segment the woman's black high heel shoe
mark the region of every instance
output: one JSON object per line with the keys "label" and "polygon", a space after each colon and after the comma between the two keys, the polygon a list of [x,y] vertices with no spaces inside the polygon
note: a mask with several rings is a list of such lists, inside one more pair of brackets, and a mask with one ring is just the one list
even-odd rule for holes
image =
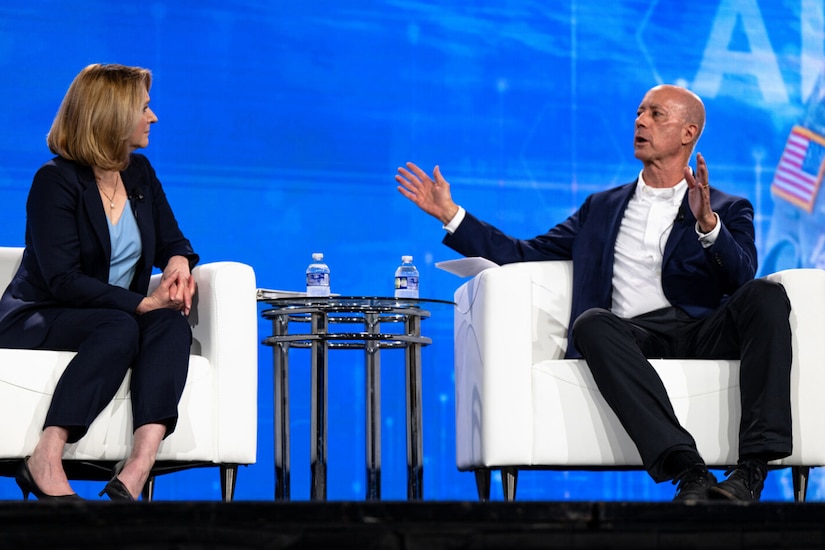
{"label": "woman's black high heel shoe", "polygon": [[34,494],[38,500],[45,501],[67,502],[80,501],[84,500],[80,496],[74,493],[66,495],[49,495],[43,492],[34,480],[27,463],[29,457],[26,457],[20,464],[15,475],[15,480],[22,492],[24,500],[27,500],[30,493]]}
{"label": "woman's black high heel shoe", "polygon": [[105,494],[113,501],[135,502],[136,500],[131,494],[123,483],[117,477],[125,465],[126,461],[125,459],[116,464],[114,468],[112,477],[99,494],[99,496],[103,496]]}

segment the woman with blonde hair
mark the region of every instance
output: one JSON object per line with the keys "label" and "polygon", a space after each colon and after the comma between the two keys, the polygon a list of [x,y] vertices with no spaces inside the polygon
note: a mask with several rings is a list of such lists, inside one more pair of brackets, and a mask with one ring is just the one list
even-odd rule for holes
{"label": "woman with blonde hair", "polygon": [[[77,352],[57,384],[39,440],[30,456],[19,465],[15,478],[26,500],[31,492],[40,500],[75,500],[81,498],[72,490],[61,461],[65,445],[80,440],[101,411],[111,400],[131,367],[130,387],[134,425],[133,448],[129,457],[118,464],[103,491],[112,500],[137,500],[151,472],[161,441],[175,430],[177,407],[187,376],[191,331],[187,319],[196,287],[190,271],[199,259],[180,230],[158,178],[146,157],[133,151],[148,146],[150,127],[158,119],[148,105],[152,76],[147,69],[113,64],[95,64],[85,67],[73,80],[58,110],[46,142],[56,156],[37,170],[28,196],[24,255],[20,268],[0,300],[0,347],[65,350]],[[153,265],[163,271],[161,284],[147,296]]]}

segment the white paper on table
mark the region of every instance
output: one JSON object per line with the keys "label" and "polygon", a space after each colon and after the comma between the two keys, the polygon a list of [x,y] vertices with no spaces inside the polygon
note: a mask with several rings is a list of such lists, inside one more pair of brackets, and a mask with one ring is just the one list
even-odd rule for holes
{"label": "white paper on table", "polygon": [[260,288],[257,291],[257,299],[260,300],[273,299],[306,297],[308,293],[299,291],[291,291]]}
{"label": "white paper on table", "polygon": [[[258,288],[256,292],[256,296],[259,301],[289,298],[300,298],[311,297],[304,291],[294,291]],[[341,294],[335,293],[330,293],[329,297],[337,297]]]}
{"label": "white paper on table", "polygon": [[472,277],[491,267],[498,267],[497,263],[482,257],[468,257],[459,259],[436,262],[435,267],[461,277]]}

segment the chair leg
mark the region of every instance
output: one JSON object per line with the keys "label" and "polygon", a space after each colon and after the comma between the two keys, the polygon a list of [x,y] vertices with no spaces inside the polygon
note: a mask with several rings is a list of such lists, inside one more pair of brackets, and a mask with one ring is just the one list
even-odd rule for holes
{"label": "chair leg", "polygon": [[518,476],[518,468],[507,467],[501,469],[502,486],[504,495],[504,501],[514,501],[516,497],[516,492]]}
{"label": "chair leg", "polygon": [[489,501],[491,484],[491,473],[489,469],[476,469],[474,472],[479,501],[484,502]]}
{"label": "chair leg", "polygon": [[792,473],[794,492],[794,498],[796,502],[803,502],[806,500],[806,496],[810,467],[804,466],[795,466],[791,467]]}
{"label": "chair leg", "polygon": [[220,467],[221,482],[222,498],[224,502],[233,502],[238,468],[238,464],[221,464]]}
{"label": "chair leg", "polygon": [[155,481],[155,476],[150,475],[147,480],[143,488],[142,493],[142,497],[144,501],[149,502],[153,500],[154,487]]}

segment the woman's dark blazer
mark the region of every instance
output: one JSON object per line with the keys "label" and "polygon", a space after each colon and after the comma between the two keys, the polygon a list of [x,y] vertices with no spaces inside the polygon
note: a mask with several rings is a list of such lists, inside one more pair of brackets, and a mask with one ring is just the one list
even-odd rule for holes
{"label": "woman's dark blazer", "polygon": [[36,173],[28,196],[25,246],[21,266],[0,300],[0,347],[35,348],[44,340],[52,320],[65,308],[110,308],[135,313],[137,306],[146,295],[153,266],[162,269],[173,255],[187,256],[192,267],[199,259],[180,230],[161,185],[147,157],[132,153],[129,165],[121,175],[140,233],[143,251],[129,290],[108,284],[111,246],[106,216],[92,169],[58,156],[43,165]]}

